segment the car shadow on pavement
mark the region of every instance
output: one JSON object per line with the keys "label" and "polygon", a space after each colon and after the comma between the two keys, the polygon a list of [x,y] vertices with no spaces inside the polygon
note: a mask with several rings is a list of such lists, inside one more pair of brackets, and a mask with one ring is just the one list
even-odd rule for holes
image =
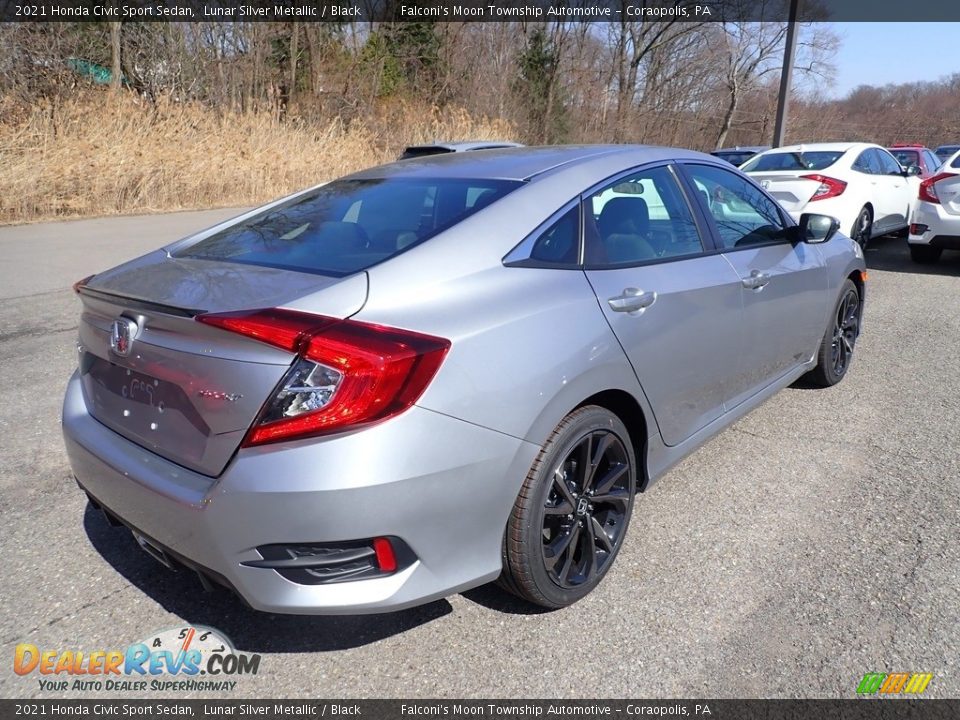
{"label": "car shadow on pavement", "polygon": [[905,273],[951,276],[960,276],[960,252],[944,251],[939,261],[932,264],[920,264],[913,261],[910,256],[906,238],[888,235],[870,240],[865,253],[865,259],[868,270],[874,270]]}
{"label": "car shadow on pavement", "polygon": [[462,597],[474,603],[497,612],[518,615],[536,615],[552,612],[554,610],[534,605],[515,596],[495,584],[491,583],[461,593]]}
{"label": "car shadow on pavement", "polygon": [[127,528],[111,526],[100,512],[86,504],[83,519],[84,528],[93,547],[114,569],[139,590],[160,604],[165,610],[182,618],[188,623],[213,627],[225,633],[239,651],[285,653],[343,650],[363,646],[410,630],[438,619],[452,612],[452,606],[445,599],[407,610],[373,615],[315,616],[262,613],[249,608],[242,600],[225,589],[218,588],[206,593],[193,572],[171,572],[140,550]]}

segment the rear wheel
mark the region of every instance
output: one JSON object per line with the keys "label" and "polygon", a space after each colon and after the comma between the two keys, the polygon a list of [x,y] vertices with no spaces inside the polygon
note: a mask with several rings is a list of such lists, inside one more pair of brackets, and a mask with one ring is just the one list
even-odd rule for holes
{"label": "rear wheel", "polygon": [[911,258],[914,262],[921,264],[932,264],[938,261],[942,253],[942,248],[938,248],[928,245],[910,244],[909,247]]}
{"label": "rear wheel", "polygon": [[869,207],[864,206],[856,219],[852,228],[850,237],[861,246],[861,248],[865,249],[870,239],[872,232],[872,213]]}
{"label": "rear wheel", "polygon": [[553,609],[567,606],[582,598],[595,588],[612,565],[625,537],[632,511],[636,487],[636,460],[628,432],[618,417],[603,407],[587,406],[570,413],[552,433],[525,480],[506,528],[500,584],[511,592],[535,604]]}
{"label": "rear wheel", "polygon": [[822,340],[818,355],[818,366],[806,376],[812,383],[824,387],[835,385],[842,380],[849,368],[852,361],[854,348],[859,333],[860,311],[860,299],[856,285],[848,278],[845,282],[830,322]]}

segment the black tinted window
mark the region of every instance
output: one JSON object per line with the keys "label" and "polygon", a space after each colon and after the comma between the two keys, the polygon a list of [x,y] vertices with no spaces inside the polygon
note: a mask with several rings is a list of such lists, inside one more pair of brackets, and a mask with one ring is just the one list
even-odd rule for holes
{"label": "black tinted window", "polygon": [[820,170],[825,169],[832,165],[843,155],[845,151],[819,151],[801,152],[797,151],[781,152],[769,152],[755,157],[742,166],[745,172],[752,172],[786,170]]}
{"label": "black tinted window", "polygon": [[872,148],[861,153],[852,165],[852,169],[867,174],[879,174],[879,165],[875,160]]}
{"label": "black tinted window", "polygon": [[873,149],[880,167],[880,172],[887,175],[900,174],[903,169],[898,161],[893,158],[890,153],[883,150]]}
{"label": "black tinted window", "polygon": [[205,239],[179,252],[177,256],[269,266],[314,273],[341,275],[356,272],[402,252],[475,213],[517,187],[520,182],[497,180],[427,179],[374,179],[336,181],[255,216]]}
{"label": "black tinted window", "polygon": [[572,265],[578,263],[580,224],[580,208],[575,206],[565,214],[539,237],[535,243],[530,256],[532,260],[553,264],[567,264]]}

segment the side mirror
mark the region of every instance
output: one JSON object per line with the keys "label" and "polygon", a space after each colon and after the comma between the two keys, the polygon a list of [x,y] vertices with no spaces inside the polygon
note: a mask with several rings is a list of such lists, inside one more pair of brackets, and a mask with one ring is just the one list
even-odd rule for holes
{"label": "side mirror", "polygon": [[812,244],[828,242],[839,230],[839,221],[835,218],[825,215],[809,213],[803,213],[799,220],[799,239],[804,242]]}
{"label": "side mirror", "polygon": [[917,165],[910,165],[905,169],[904,176],[907,177],[918,176],[922,174],[921,168]]}

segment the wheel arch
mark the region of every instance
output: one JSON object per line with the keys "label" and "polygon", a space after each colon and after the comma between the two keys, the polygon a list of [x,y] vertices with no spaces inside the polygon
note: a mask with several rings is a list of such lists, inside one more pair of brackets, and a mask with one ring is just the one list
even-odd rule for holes
{"label": "wheel arch", "polygon": [[592,405],[603,407],[619,417],[627,428],[637,461],[639,476],[637,480],[637,492],[643,492],[649,484],[649,475],[646,456],[647,452],[649,426],[642,407],[635,397],[623,390],[615,389],[610,389],[596,393],[585,399],[574,408],[570,412],[582,407]]}

